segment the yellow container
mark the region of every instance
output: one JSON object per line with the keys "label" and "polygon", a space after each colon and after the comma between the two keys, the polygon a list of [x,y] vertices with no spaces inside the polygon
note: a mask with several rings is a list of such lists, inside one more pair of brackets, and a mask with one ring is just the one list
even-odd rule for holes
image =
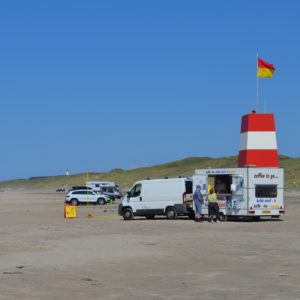
{"label": "yellow container", "polygon": [[72,205],[65,205],[64,208],[64,217],[67,218],[77,218],[77,211],[76,206]]}

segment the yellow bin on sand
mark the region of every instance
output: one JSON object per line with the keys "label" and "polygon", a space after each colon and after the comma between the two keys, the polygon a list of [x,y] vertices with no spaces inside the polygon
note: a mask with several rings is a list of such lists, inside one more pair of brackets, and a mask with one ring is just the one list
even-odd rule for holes
{"label": "yellow bin on sand", "polygon": [[72,205],[65,205],[64,208],[64,218],[77,218],[77,211],[76,206]]}

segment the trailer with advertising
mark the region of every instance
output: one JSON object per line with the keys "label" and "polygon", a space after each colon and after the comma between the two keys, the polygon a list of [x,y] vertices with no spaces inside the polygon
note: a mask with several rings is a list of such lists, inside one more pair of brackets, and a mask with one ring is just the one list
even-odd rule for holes
{"label": "trailer with advertising", "polygon": [[[284,170],[281,168],[249,168],[214,169],[201,169],[195,170],[195,174],[193,177],[193,189],[195,190],[197,185],[201,186],[204,199],[207,199],[208,191],[212,187],[216,190],[221,220],[225,220],[229,217],[250,217],[253,219],[260,219],[260,217],[267,217],[278,218],[285,213],[284,198]],[[208,204],[205,200],[202,211],[204,215],[208,214]]]}

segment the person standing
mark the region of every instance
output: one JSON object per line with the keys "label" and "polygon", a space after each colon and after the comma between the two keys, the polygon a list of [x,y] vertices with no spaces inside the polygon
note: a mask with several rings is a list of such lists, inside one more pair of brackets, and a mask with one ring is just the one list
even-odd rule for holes
{"label": "person standing", "polygon": [[215,186],[215,190],[217,194],[226,194],[227,192],[226,187],[224,182],[223,182],[219,179],[218,179]]}
{"label": "person standing", "polygon": [[[204,202],[203,196],[201,192],[201,186],[199,185],[197,185],[196,189],[193,195],[193,198],[195,206],[196,213],[195,214],[195,222],[201,222],[203,218],[202,211],[202,205]],[[202,219],[200,219],[200,218],[202,214]]]}
{"label": "person standing", "polygon": [[207,198],[208,202],[209,220],[211,222],[213,222],[213,218],[215,217],[215,222],[219,222],[219,208],[217,198],[217,196],[214,190],[214,188],[212,188],[209,190],[209,194]]}

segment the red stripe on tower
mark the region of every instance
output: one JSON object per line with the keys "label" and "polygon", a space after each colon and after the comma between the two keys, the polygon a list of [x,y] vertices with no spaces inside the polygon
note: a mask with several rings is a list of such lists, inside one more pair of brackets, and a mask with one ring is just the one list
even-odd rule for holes
{"label": "red stripe on tower", "polygon": [[278,167],[279,165],[276,135],[274,115],[272,114],[260,114],[252,113],[242,117],[241,134],[240,145],[239,158],[238,163],[239,167],[251,166],[256,167]]}

